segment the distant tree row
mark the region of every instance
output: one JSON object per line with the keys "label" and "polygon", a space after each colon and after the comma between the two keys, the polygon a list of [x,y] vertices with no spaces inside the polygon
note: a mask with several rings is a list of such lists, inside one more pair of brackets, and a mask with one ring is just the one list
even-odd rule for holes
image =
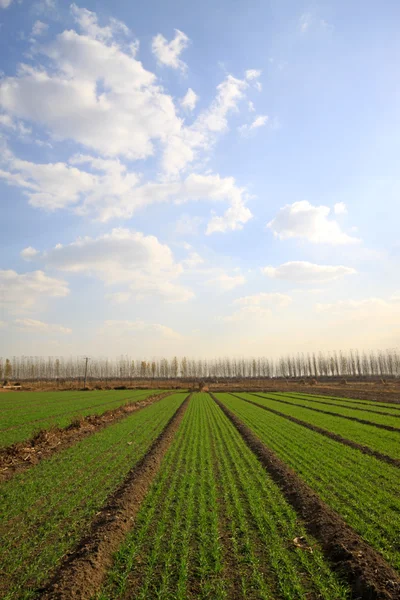
{"label": "distant tree row", "polygon": [[[106,358],[91,358],[88,364],[88,379],[104,381],[114,379],[128,380],[137,379],[215,378],[223,379],[238,378],[272,378],[365,377],[377,377],[386,378],[400,377],[400,354],[398,349],[389,349],[384,351],[368,352],[360,352],[354,349],[348,352],[312,353],[282,356],[276,360],[264,357],[254,358],[218,358],[205,360],[201,359],[180,358],[149,360],[133,360],[125,355],[113,360]],[[85,370],[85,359],[81,357],[21,357],[0,358],[0,380],[74,380],[83,378]]]}

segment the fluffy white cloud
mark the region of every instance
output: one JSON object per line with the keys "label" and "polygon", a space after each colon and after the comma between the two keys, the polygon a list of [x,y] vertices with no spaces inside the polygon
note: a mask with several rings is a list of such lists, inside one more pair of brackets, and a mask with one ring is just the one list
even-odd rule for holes
{"label": "fluffy white cloud", "polygon": [[35,305],[39,305],[51,297],[65,297],[69,292],[68,284],[64,281],[47,276],[43,271],[36,271],[28,273],[20,274],[12,270],[0,270],[0,305],[4,306],[11,311],[21,309],[29,309]]}
{"label": "fluffy white cloud", "polygon": [[238,309],[230,315],[222,318],[223,322],[235,322],[251,320],[251,319],[262,320],[271,316],[274,309],[287,307],[292,301],[291,297],[285,294],[277,293],[260,293],[258,294],[242,297],[234,301],[233,304]]}
{"label": "fluffy white cloud", "polygon": [[347,275],[355,274],[356,270],[353,268],[342,266],[321,265],[315,264],[305,261],[292,261],[283,264],[277,267],[268,266],[262,269],[262,272],[270,278],[287,280],[299,282],[317,282],[332,281]]}
{"label": "fluffy white cloud", "polygon": [[209,150],[215,142],[217,135],[222,133],[228,129],[228,115],[238,110],[238,104],[244,98],[245,92],[249,85],[247,81],[229,75],[217,87],[217,92],[216,96],[208,108],[202,111],[190,127],[181,126],[168,137],[162,161],[163,170],[171,177],[175,177],[191,163],[195,160],[200,150]]}
{"label": "fluffy white cloud", "polygon": [[329,219],[330,212],[330,208],[326,206],[315,206],[307,201],[300,201],[292,204],[284,206],[278,213],[276,217],[271,221],[267,225],[278,239],[283,240],[294,238],[303,238],[313,243],[323,243],[335,245],[351,244],[358,243],[360,240],[343,232],[339,224],[335,220]]}
{"label": "fluffy white cloud", "polygon": [[59,325],[46,323],[38,320],[27,318],[17,319],[14,322],[17,327],[25,331],[30,332],[42,333],[46,334],[53,333],[69,334],[72,333],[72,329]]}
{"label": "fluffy white cloud", "polygon": [[11,4],[14,1],[12,0],[0,0],[0,8],[8,8]]}
{"label": "fluffy white cloud", "polygon": [[251,69],[247,70],[246,69],[245,75],[246,79],[250,81],[257,79],[261,76],[261,70]]}
{"label": "fluffy white cloud", "polygon": [[122,334],[128,332],[149,335],[158,338],[164,338],[174,340],[178,340],[183,339],[183,336],[171,328],[157,323],[150,323],[138,320],[137,321],[115,320],[107,320],[104,324],[104,330],[107,334],[111,331],[118,334]]}
{"label": "fluffy white cloud", "polygon": [[221,291],[229,291],[233,289],[238,286],[243,285],[246,281],[245,277],[241,274],[233,275],[229,275],[225,273],[221,273],[206,282],[207,284],[216,288]]}
{"label": "fluffy white cloud", "polygon": [[239,132],[243,135],[246,135],[255,130],[266,125],[268,121],[268,116],[264,115],[260,115],[255,118],[250,125],[245,124],[241,126],[238,128]]}
{"label": "fluffy white cloud", "polygon": [[268,118],[269,117],[265,115],[261,115],[257,117],[256,117],[250,126],[250,129],[253,129],[261,127],[267,124]]}
{"label": "fluffy white cloud", "polygon": [[96,238],[84,237],[64,246],[60,244],[41,255],[41,260],[51,267],[62,271],[74,273],[84,273],[98,278],[108,285],[125,284],[129,290],[123,290],[125,302],[128,298],[128,294],[141,298],[149,296],[156,296],[172,302],[183,302],[193,297],[193,293],[175,282],[183,270],[182,265],[175,262],[172,252],[168,246],[160,243],[155,236],[147,236],[141,233],[127,229],[119,228]]}
{"label": "fluffy white cloud", "polygon": [[189,88],[187,92],[180,102],[182,107],[191,111],[195,108],[198,98],[197,94],[190,88]]}
{"label": "fluffy white cloud", "polygon": [[189,43],[189,39],[187,35],[178,29],[175,29],[175,36],[169,43],[162,34],[159,34],[152,39],[152,50],[157,59],[158,63],[162,65],[168,66],[174,69],[186,70],[187,66],[179,57],[182,52],[186,49]]}
{"label": "fluffy white cloud", "polygon": [[83,32],[90,37],[105,42],[109,42],[113,41],[114,37],[120,33],[127,35],[131,34],[129,28],[122,22],[114,18],[110,18],[109,25],[102,27],[99,25],[96,13],[90,11],[84,8],[79,7],[73,3],[70,8],[73,17]]}
{"label": "fluffy white cloud", "polygon": [[0,83],[0,106],[10,114],[42,124],[57,140],[72,139],[107,156],[120,155],[132,159],[142,159],[154,155],[154,142],[165,141],[169,135],[180,130],[181,122],[177,116],[172,98],[157,85],[155,75],[143,68],[142,64],[131,55],[126,53],[114,39],[115,32],[123,26],[114,20],[108,27],[99,27],[95,14],[88,11],[72,9],[85,34],[81,35],[73,30],[63,31],[50,45],[38,47],[37,51],[42,53],[51,66],[45,68],[41,65],[34,67],[24,64],[20,65],[16,76],[3,78]]}
{"label": "fluffy white cloud", "polygon": [[334,205],[334,212],[336,215],[347,214],[347,208],[345,203],[343,202],[339,202]]}
{"label": "fluffy white cloud", "polygon": [[[180,174],[210,149],[219,135],[228,129],[228,114],[238,110],[238,106],[251,82],[257,80],[260,72],[253,70],[247,71],[245,80],[229,75],[218,85],[215,98],[188,127],[178,115],[174,101],[157,82],[156,76],[145,68],[135,57],[137,46],[125,24],[111,18],[106,26],[100,25],[96,14],[72,4],[71,11],[80,33],[71,29],[60,33],[48,45],[37,45],[33,58],[34,65],[20,64],[15,75],[0,78],[0,123],[7,127],[16,128],[16,119],[28,120],[43,126],[54,141],[71,140],[98,153],[99,157],[79,155],[67,161],[42,164],[19,159],[8,152],[1,155],[0,178],[23,189],[31,205],[47,210],[68,208],[79,214],[92,216],[103,221],[113,218],[131,218],[136,210],[160,202],[179,203],[193,201],[227,202],[229,206],[224,214],[214,214],[207,227],[207,234],[240,229],[252,216],[246,205],[245,190],[236,186],[234,179],[207,174]],[[161,171],[155,181],[147,181],[123,161],[160,159]],[[189,109],[195,106],[196,94],[190,89],[181,103]],[[169,53],[182,47],[182,34],[178,32],[173,42],[167,43]],[[44,56],[42,64],[37,61]]]}
{"label": "fluffy white cloud", "polygon": [[48,25],[45,23],[39,20],[37,20],[34,24],[32,28],[31,36],[34,37],[38,37],[44,34],[48,29]]}
{"label": "fluffy white cloud", "polygon": [[[140,185],[140,179],[137,174],[128,172],[126,167],[118,160],[107,160],[85,156],[78,156],[71,159],[70,164],[62,163],[39,164],[20,160],[9,156],[7,162],[8,170],[0,169],[0,177],[6,180],[9,184],[21,187],[28,196],[31,205],[42,209],[53,210],[70,207],[79,215],[92,215],[102,221],[117,218],[129,219],[137,211],[153,204],[162,203],[181,204],[194,201],[227,202],[230,206],[222,216],[212,216],[207,228],[207,234],[239,229],[251,218],[251,211],[246,207],[247,195],[244,189],[237,187],[233,178],[222,178],[218,175],[205,175],[191,174],[185,180],[160,183],[151,182]],[[87,165],[92,171],[83,170],[74,165]],[[60,187],[60,179],[64,183]]]}
{"label": "fluffy white cloud", "polygon": [[22,258],[29,261],[39,254],[39,251],[34,248],[30,246],[22,250],[20,254]]}

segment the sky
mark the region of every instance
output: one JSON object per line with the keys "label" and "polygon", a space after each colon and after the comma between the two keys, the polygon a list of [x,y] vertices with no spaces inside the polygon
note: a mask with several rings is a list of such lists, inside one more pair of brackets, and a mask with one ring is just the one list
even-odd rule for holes
{"label": "sky", "polygon": [[399,3],[394,0],[373,1],[231,0],[194,2],[151,0],[143,4],[122,0],[72,3],[55,0],[0,0],[0,355],[70,355],[154,357],[276,356],[289,353],[358,349],[371,350],[398,347],[400,332],[400,160]]}

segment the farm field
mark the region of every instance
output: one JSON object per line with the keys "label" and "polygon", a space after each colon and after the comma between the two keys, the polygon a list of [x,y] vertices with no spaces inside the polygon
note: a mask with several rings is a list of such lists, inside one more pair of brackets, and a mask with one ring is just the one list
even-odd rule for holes
{"label": "farm field", "polygon": [[[91,600],[174,599],[359,600],[363,598],[393,600],[400,598],[400,468],[286,418],[290,416],[397,457],[397,432],[307,409],[304,405],[335,413],[342,402],[344,415],[375,422],[375,414],[358,410],[360,402],[298,394],[177,392],[134,412],[0,483],[0,598],[10,600],[86,598]],[[15,393],[21,418],[26,403],[26,421],[31,421],[33,409],[40,410],[41,399],[50,393]],[[154,391],[124,391],[92,392],[102,402],[130,402],[141,394],[152,395]],[[63,393],[74,405],[84,401],[90,411],[88,393]],[[390,413],[390,408],[368,402],[366,409]],[[42,408],[55,414],[57,400],[55,395]],[[303,492],[311,503],[311,514],[298,501]],[[297,477],[304,489],[297,492],[292,484]],[[276,468],[281,462],[284,475],[277,476]],[[330,529],[335,530],[333,546],[329,538]],[[249,403],[248,399],[282,415]],[[384,419],[397,420],[389,414],[377,416]],[[317,526],[327,518],[328,527]]]}
{"label": "farm field", "polygon": [[28,439],[38,430],[47,429],[53,426],[65,427],[78,417],[84,417],[91,414],[96,414],[100,415],[107,411],[117,408],[129,402],[134,402],[142,400],[156,393],[161,393],[161,390],[114,390],[110,391],[60,392],[17,392],[1,393],[0,398],[0,448],[14,443]]}
{"label": "farm field", "polygon": [[[327,407],[323,406],[315,410],[317,405],[311,399],[307,405],[306,399],[298,401],[290,397],[282,395],[258,394],[236,394],[238,396],[284,414],[295,417],[305,422],[325,429],[394,458],[400,458],[400,420],[391,417],[377,416],[377,418],[369,413],[349,410],[337,412],[337,416],[328,413],[336,412],[336,406]],[[354,418],[377,423],[377,426],[350,420]],[[390,431],[378,427],[382,424],[399,429]],[[343,415],[350,418],[343,418]]]}

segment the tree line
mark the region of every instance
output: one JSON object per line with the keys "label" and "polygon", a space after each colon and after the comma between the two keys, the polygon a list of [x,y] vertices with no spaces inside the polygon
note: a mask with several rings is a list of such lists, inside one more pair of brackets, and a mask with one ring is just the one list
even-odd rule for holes
{"label": "tree line", "polygon": [[[132,359],[126,356],[121,356],[115,359],[101,358],[91,358],[88,362],[88,379],[101,381],[114,380],[191,378],[193,379],[294,378],[342,377],[372,377],[391,378],[400,377],[400,354],[398,349],[389,349],[381,351],[362,352],[355,350],[323,353],[323,352],[281,356],[273,359],[265,357],[249,358],[239,358],[225,357],[209,359],[195,359],[184,357],[163,358],[151,360],[143,359]],[[43,381],[84,379],[86,357],[45,357],[15,356],[11,358],[0,358],[0,380]]]}

